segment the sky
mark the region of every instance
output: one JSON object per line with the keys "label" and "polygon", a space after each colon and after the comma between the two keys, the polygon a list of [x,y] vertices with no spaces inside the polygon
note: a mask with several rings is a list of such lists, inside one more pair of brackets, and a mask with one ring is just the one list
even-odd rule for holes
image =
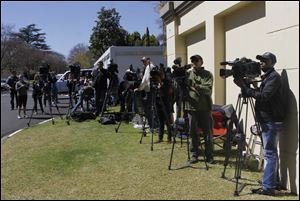
{"label": "sky", "polygon": [[1,1],[1,24],[14,26],[14,31],[19,31],[19,29],[31,24],[36,24],[36,27],[40,29],[42,33],[46,33],[46,44],[50,46],[51,50],[61,53],[67,58],[71,49],[79,43],[83,43],[89,46],[89,39],[92,32],[92,29],[96,24],[98,13],[103,5],[107,9],[115,8],[121,17],[120,24],[124,29],[130,33],[137,31],[142,35],[146,32],[146,27],[149,27],[150,34],[154,34],[156,36],[162,33],[162,31],[159,27],[159,14],[155,12],[155,1],[80,1]]}

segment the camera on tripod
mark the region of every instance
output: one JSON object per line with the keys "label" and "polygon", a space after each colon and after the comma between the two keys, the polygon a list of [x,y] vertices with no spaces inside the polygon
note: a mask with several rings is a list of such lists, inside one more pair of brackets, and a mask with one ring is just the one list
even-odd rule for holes
{"label": "camera on tripod", "polygon": [[178,57],[173,61],[174,65],[172,66],[173,72],[173,76],[175,79],[178,78],[184,78],[186,75],[186,71],[192,67],[191,64],[189,64],[182,66],[181,65],[182,60],[181,57]]}
{"label": "camera on tripod", "polygon": [[229,61],[221,62],[220,65],[227,65],[232,66],[232,69],[220,69],[220,75],[222,78],[226,78],[232,76],[237,80],[244,79],[253,79],[261,75],[261,70],[260,63],[244,57],[240,59],[238,58],[233,61]]}
{"label": "camera on tripod", "polygon": [[78,63],[70,65],[69,66],[70,72],[74,77],[75,79],[79,80],[80,76],[80,64],[76,64]]}
{"label": "camera on tripod", "polygon": [[118,65],[114,63],[113,63],[112,59],[110,64],[109,64],[107,69],[110,74],[115,74],[116,72],[116,75],[119,71],[118,70]]}

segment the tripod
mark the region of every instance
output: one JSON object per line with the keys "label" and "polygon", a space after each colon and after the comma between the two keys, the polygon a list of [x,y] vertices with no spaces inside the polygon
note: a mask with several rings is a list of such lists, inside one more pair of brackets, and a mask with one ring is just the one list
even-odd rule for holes
{"label": "tripod", "polygon": [[[188,134],[186,139],[187,145],[187,164],[175,169],[180,169],[189,167],[193,168],[190,162],[190,152],[189,147],[190,143],[189,138],[190,138],[190,134]],[[184,95],[183,100],[182,102],[184,111],[184,127],[185,133],[189,133],[188,130],[189,130],[188,123],[188,117],[187,112],[184,108],[185,108],[185,92]],[[171,168],[173,157],[176,140],[176,135],[174,131],[173,138],[173,142],[172,147],[169,164],[168,169],[169,170],[171,170]],[[206,170],[210,169],[209,168],[206,161],[206,157],[202,147],[201,142],[199,147],[200,149],[200,150],[203,154],[203,156],[205,164]],[[176,129],[176,125],[175,124],[174,129]],[[182,137],[181,135],[181,139],[182,141]]]}
{"label": "tripod", "polygon": [[[154,133],[155,117],[159,118],[158,114],[157,109],[157,97],[161,106],[161,107],[163,114],[165,121],[166,119],[166,124],[168,128],[168,131],[170,131],[172,137],[172,127],[170,121],[170,119],[166,110],[164,102],[163,102],[161,94],[157,84],[153,81],[151,80],[150,86],[151,86],[150,92],[151,90],[151,110],[152,114],[151,119],[151,126],[149,126],[153,128],[150,128],[151,134],[151,151],[153,151],[153,147],[154,141],[153,143]],[[140,143],[142,143],[142,140],[145,135],[145,132],[142,132]],[[163,126],[159,120],[159,127]],[[145,123],[144,121],[144,125],[145,127]]]}
{"label": "tripod", "polygon": [[73,82],[71,86],[71,90],[69,94],[70,98],[69,96],[69,105],[68,110],[66,114],[66,122],[69,126],[70,125],[71,111],[71,110],[73,106],[72,102],[72,98],[76,97],[75,91],[75,87],[77,82],[75,82],[77,81]]}
{"label": "tripod", "polygon": [[111,77],[109,81],[109,85],[108,89],[105,94],[105,96],[101,110],[100,117],[103,117],[105,109],[106,110],[107,110],[106,106],[107,106],[108,97],[111,95],[114,81],[115,81],[115,76],[118,76],[113,73],[112,74],[110,77]]}
{"label": "tripod", "polygon": [[118,133],[118,131],[121,125],[123,119],[128,118],[129,113],[130,114],[133,114],[133,112],[129,112],[128,109],[129,106],[133,106],[129,103],[132,102],[133,92],[133,90],[131,86],[125,91],[124,95],[125,94],[126,94],[125,99],[125,111],[123,112],[122,113],[120,121],[117,128],[115,128],[115,132]]}
{"label": "tripod", "polygon": [[[53,125],[55,124],[52,112],[51,94],[51,86],[49,86],[50,88],[50,90],[46,92],[46,96],[48,100],[49,109],[51,118],[52,119],[52,123]],[[36,109],[37,107],[37,102],[36,102],[33,107],[32,110],[32,112],[28,123],[27,124],[28,127],[30,127],[30,125],[33,115],[35,107]],[[55,106],[58,112],[60,117],[61,117],[62,120],[63,118],[60,112],[56,102],[55,101]]]}
{"label": "tripod", "polygon": [[[262,136],[261,135],[261,131],[260,126],[257,120],[254,109],[254,103],[252,98],[243,96],[240,92],[237,100],[236,107],[235,111],[239,112],[237,117],[234,111],[228,130],[229,133],[226,140],[225,145],[225,152],[224,169],[221,177],[226,179],[225,173],[228,163],[230,155],[231,145],[231,139],[237,143],[237,148],[235,168],[235,175],[234,177],[236,186],[234,193],[235,196],[239,196],[240,193],[246,185],[245,183],[239,183],[239,179],[241,179],[241,171],[245,156],[244,156],[243,152],[246,148],[246,153],[248,153],[249,147],[246,141],[247,122],[248,118],[248,108],[250,103],[251,110],[255,121],[255,125],[257,129],[258,135]],[[246,106],[245,123],[245,128],[243,128],[243,119],[242,121],[241,116],[243,109],[244,104]],[[237,130],[231,130],[234,124]]]}

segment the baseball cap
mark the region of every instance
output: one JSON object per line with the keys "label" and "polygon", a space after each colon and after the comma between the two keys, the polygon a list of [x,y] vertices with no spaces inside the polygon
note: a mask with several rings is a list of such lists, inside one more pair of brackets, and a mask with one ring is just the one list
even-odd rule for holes
{"label": "baseball cap", "polygon": [[143,56],[145,57],[142,57],[141,61],[145,61],[151,58],[147,57]]}
{"label": "baseball cap", "polygon": [[191,62],[199,61],[199,60],[203,61],[202,57],[199,55],[194,55],[190,57]]}
{"label": "baseball cap", "polygon": [[270,60],[271,60],[274,65],[277,61],[276,58],[276,56],[275,55],[269,52],[265,52],[265,53],[261,55],[257,55],[256,58],[257,59],[261,61]]}

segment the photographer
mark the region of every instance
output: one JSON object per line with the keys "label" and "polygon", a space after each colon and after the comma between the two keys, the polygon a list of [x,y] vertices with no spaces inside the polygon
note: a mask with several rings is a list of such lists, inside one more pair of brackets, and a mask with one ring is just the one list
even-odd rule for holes
{"label": "photographer", "polygon": [[36,115],[37,113],[37,103],[39,100],[40,107],[43,115],[43,113],[44,113],[42,101],[42,96],[43,92],[42,92],[44,85],[43,81],[41,79],[39,74],[37,74],[39,73],[35,74],[32,89],[33,87],[32,97],[34,101],[34,104],[33,109],[35,112]]}
{"label": "photographer", "polygon": [[212,107],[212,100],[211,98],[213,82],[213,75],[202,67],[203,63],[202,57],[198,55],[195,55],[191,57],[192,68],[186,72],[186,80],[185,80],[187,88],[187,101],[184,108],[188,111],[189,125],[189,131],[191,138],[191,144],[190,149],[192,156],[190,163],[194,163],[198,162],[199,150],[199,142],[200,144],[199,136],[197,132],[197,128],[200,127],[203,131],[205,143],[205,153],[206,159],[208,163],[214,163],[213,159],[212,150],[212,129],[211,125],[212,121],[211,113]]}
{"label": "photographer", "polygon": [[96,111],[95,115],[98,116],[100,113],[104,103],[105,97],[105,93],[106,95],[108,85],[107,84],[107,80],[109,77],[108,72],[109,71],[103,68],[103,63],[101,60],[98,64],[97,68],[93,70],[92,74],[93,78],[93,83],[92,85],[95,90],[95,97],[96,107]]}
{"label": "photographer", "polygon": [[18,81],[18,77],[16,75],[16,71],[12,71],[10,76],[7,78],[6,83],[8,86],[10,90],[10,98],[11,98],[10,102],[11,106],[11,110],[14,110],[15,106],[14,101],[15,98],[16,100],[16,107],[18,107],[18,105],[17,92],[15,86],[16,88],[16,84]]}
{"label": "photographer", "polygon": [[275,196],[275,190],[277,186],[278,154],[277,146],[279,138],[280,133],[282,128],[283,115],[285,108],[283,108],[283,104],[280,102],[282,99],[280,91],[281,89],[281,78],[279,74],[275,71],[274,66],[276,62],[276,56],[269,52],[267,52],[262,55],[257,55],[256,57],[261,63],[261,68],[264,73],[261,77],[262,81],[261,85],[255,89],[251,88],[245,83],[243,79],[233,81],[241,88],[242,95],[248,97],[252,97],[256,99],[255,106],[255,112],[262,129],[262,137],[264,148],[264,155],[266,162],[266,166],[264,170],[264,174],[262,184],[262,188],[252,190],[252,193],[259,194]]}

